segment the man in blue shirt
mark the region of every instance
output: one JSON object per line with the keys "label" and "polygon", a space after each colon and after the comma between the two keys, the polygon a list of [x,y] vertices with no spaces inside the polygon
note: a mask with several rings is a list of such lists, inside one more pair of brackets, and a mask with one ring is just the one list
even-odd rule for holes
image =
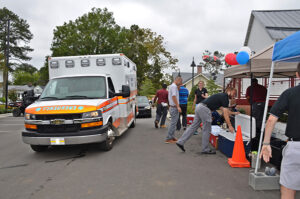
{"label": "man in blue shirt", "polygon": [[[186,130],[187,122],[187,105],[189,93],[188,89],[183,85],[182,84],[179,90],[179,101],[180,107],[182,111],[181,113],[182,117],[182,125],[184,130]],[[179,130],[181,129],[181,125],[180,116],[179,116],[177,124],[177,130]]]}

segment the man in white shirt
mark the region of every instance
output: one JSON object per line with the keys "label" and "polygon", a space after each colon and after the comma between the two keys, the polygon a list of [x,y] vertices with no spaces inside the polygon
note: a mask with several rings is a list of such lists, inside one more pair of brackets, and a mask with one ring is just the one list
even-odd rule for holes
{"label": "man in white shirt", "polygon": [[165,143],[176,143],[177,140],[174,135],[175,134],[177,122],[179,117],[179,113],[181,113],[181,109],[179,103],[179,87],[182,83],[182,78],[179,76],[177,76],[172,84],[170,85],[169,90],[168,96],[169,104],[170,107],[169,110],[171,117],[170,125],[169,126],[168,130],[168,134],[166,138]]}

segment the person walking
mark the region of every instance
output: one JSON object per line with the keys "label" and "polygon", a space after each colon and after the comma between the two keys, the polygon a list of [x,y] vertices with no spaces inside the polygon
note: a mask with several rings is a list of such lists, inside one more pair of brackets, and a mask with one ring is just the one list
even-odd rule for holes
{"label": "person walking", "polygon": [[157,91],[153,101],[153,103],[154,105],[157,99],[157,101],[156,118],[154,122],[155,124],[155,128],[159,128],[158,127],[160,121],[160,127],[162,128],[166,128],[165,122],[168,110],[168,95],[167,86],[166,84],[162,84],[162,89],[161,89]]}
{"label": "person walking", "polygon": [[182,83],[182,78],[179,76],[177,76],[172,84],[170,85],[169,90],[168,98],[169,102],[169,106],[170,106],[169,110],[171,117],[170,125],[169,126],[168,130],[168,134],[166,138],[165,143],[176,143],[177,140],[174,135],[176,130],[176,126],[178,121],[179,113],[181,113],[181,109],[179,103],[179,87]]}
{"label": "person walking", "polygon": [[[267,92],[267,89],[263,86],[259,84],[257,79],[252,79],[252,86],[249,86],[246,91],[246,97],[251,105],[251,91],[252,93],[252,114],[255,119],[256,125],[256,135],[252,143],[252,150],[254,150],[254,151],[258,149],[259,142],[261,129],[265,104]],[[252,88],[252,92],[251,90]]]}
{"label": "person walking", "polygon": [[[181,85],[179,91],[179,101],[180,107],[182,112],[181,113],[179,116],[177,124],[177,129],[178,131],[181,129],[181,125],[185,131],[186,130],[187,122],[187,105],[189,93],[188,89],[183,85]],[[180,119],[180,115],[182,116],[182,124],[180,120]]]}
{"label": "person walking", "polygon": [[[281,190],[281,199],[294,199],[297,190],[300,191],[300,130],[299,132],[300,126],[299,118],[300,116],[300,83],[299,85],[288,89],[283,92],[270,110],[270,114],[266,124],[265,131],[265,135],[260,156],[263,157],[264,161],[268,163],[272,156],[272,152],[270,144],[271,135],[275,125],[278,120],[283,113],[287,111],[288,113],[288,117],[286,129],[285,134],[288,138],[288,141],[282,153],[283,157],[281,164],[280,178]],[[300,78],[300,62],[297,67],[297,71],[296,74],[297,78]]]}
{"label": "person walking", "polygon": [[195,131],[199,128],[201,121],[203,125],[202,130],[202,154],[216,154],[216,152],[209,147],[209,139],[211,131],[212,116],[211,112],[220,108],[223,112],[225,120],[229,127],[229,131],[233,133],[234,129],[231,123],[229,118],[230,114],[239,114],[238,112],[234,113],[230,111],[228,107],[229,105],[229,99],[233,99],[236,94],[236,89],[230,87],[226,89],[225,93],[221,93],[215,94],[202,101],[196,108],[195,113],[195,117],[193,122],[189,128],[187,129],[176,143],[177,146],[183,151],[185,151],[184,146],[185,142],[192,136]]}

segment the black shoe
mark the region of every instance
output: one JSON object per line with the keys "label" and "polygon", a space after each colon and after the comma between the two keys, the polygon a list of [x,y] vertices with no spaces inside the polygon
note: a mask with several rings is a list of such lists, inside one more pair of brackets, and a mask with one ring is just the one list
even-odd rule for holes
{"label": "black shoe", "polygon": [[184,152],[185,152],[184,146],[178,143],[176,143],[177,146]]}
{"label": "black shoe", "polygon": [[155,120],[155,128],[158,128],[158,122],[159,121]]}
{"label": "black shoe", "polygon": [[183,127],[183,130],[186,130],[186,127]]}
{"label": "black shoe", "polygon": [[201,154],[216,154],[216,151],[212,150],[207,151],[201,152]]}

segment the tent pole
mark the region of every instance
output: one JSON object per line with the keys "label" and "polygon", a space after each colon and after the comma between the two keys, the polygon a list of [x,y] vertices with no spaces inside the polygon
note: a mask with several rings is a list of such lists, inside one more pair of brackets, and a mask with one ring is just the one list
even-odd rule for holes
{"label": "tent pole", "polygon": [[[252,152],[253,141],[252,138],[253,137],[252,134],[253,128],[252,130],[252,125],[253,121],[252,123],[253,117],[252,111],[253,107],[253,86],[252,81],[253,77],[253,73],[251,71],[250,87],[251,85],[250,90],[250,136],[251,152]],[[251,64],[250,67],[251,69]]]}
{"label": "tent pole", "polygon": [[262,140],[264,132],[265,127],[266,117],[267,114],[269,101],[271,88],[272,87],[272,83],[274,68],[274,62],[272,62],[270,74],[268,88],[267,92],[267,96],[265,105],[263,119],[261,129],[261,131],[259,143],[259,147],[257,157],[255,169],[255,173],[256,175],[258,170],[259,156],[260,156]]}

